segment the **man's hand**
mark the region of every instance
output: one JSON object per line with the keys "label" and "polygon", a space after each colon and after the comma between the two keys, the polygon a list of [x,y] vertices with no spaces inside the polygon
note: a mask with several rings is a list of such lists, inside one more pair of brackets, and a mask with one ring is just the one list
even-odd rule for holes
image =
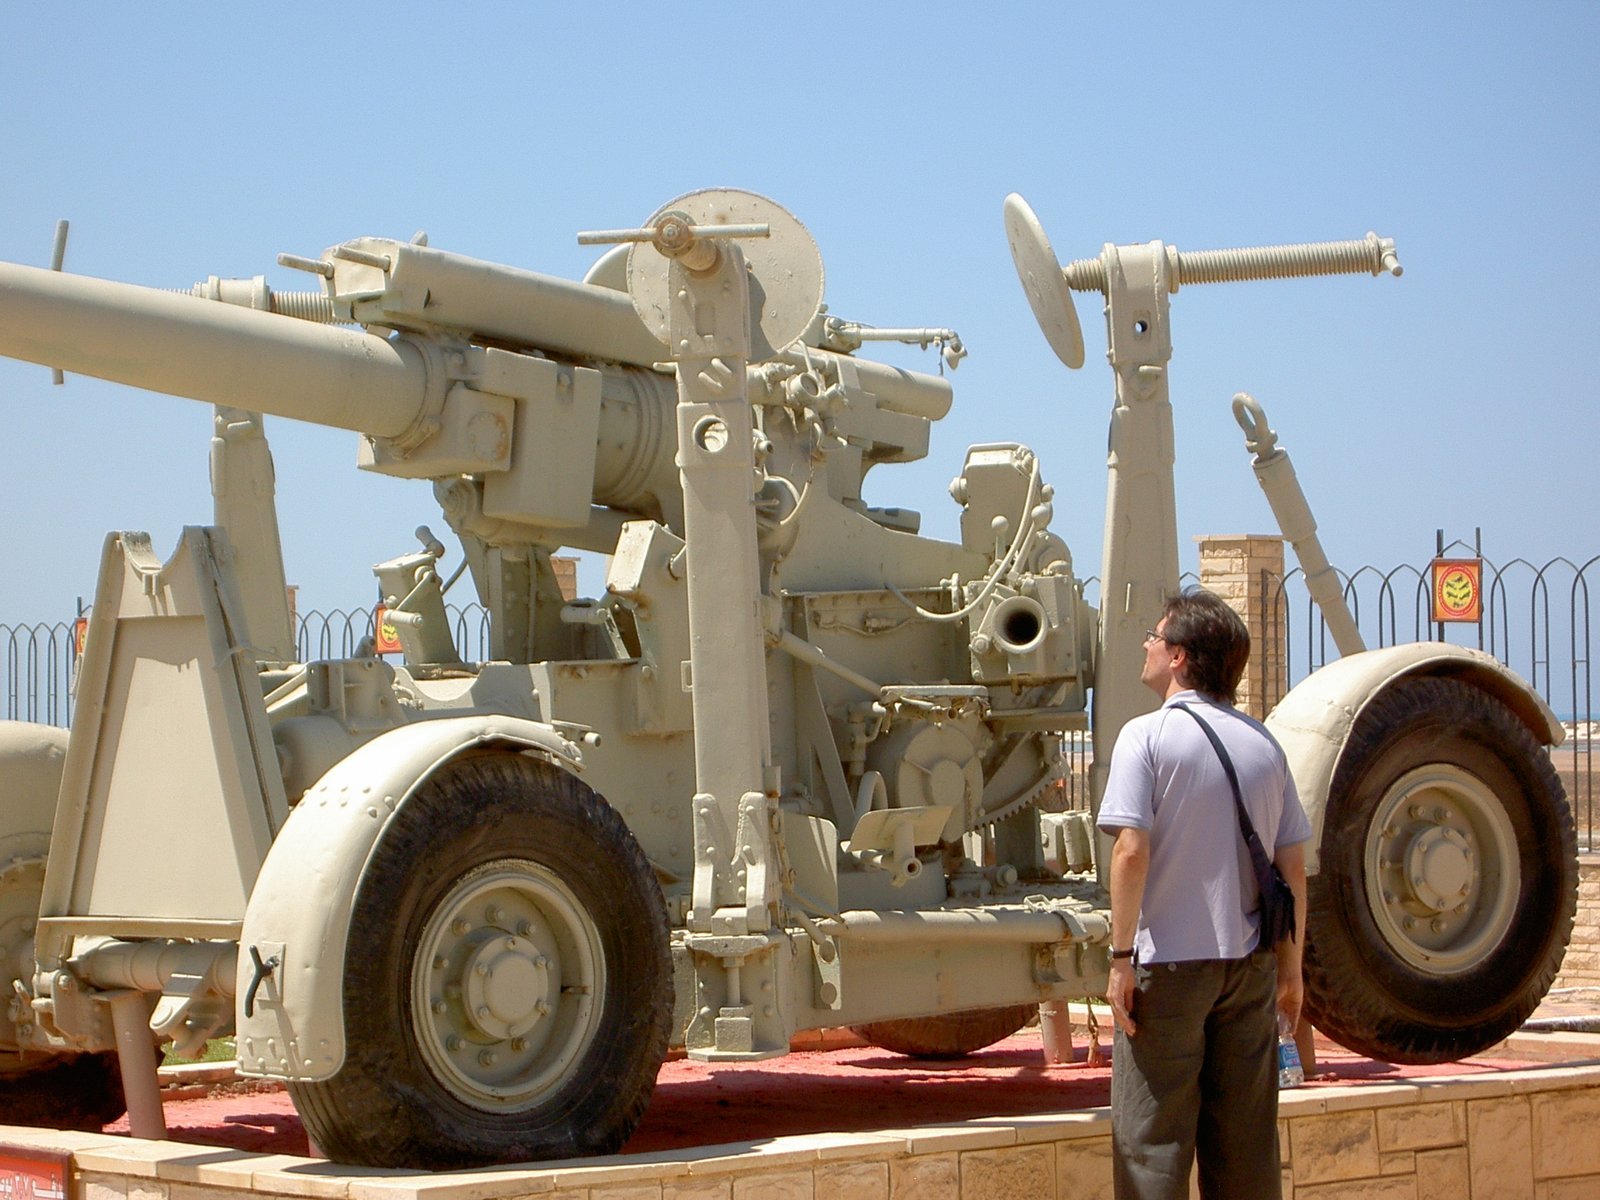
{"label": "man's hand", "polygon": [[1292,1030],[1297,1029],[1302,1007],[1304,986],[1298,961],[1294,964],[1291,970],[1285,970],[1284,960],[1280,957],[1279,964],[1276,1006],[1280,1014],[1288,1019],[1288,1028]]}
{"label": "man's hand", "polygon": [[1131,1038],[1136,1034],[1136,1024],[1131,1015],[1136,992],[1133,968],[1129,959],[1118,959],[1111,961],[1106,998],[1112,1009],[1115,1026]]}
{"label": "man's hand", "polygon": [[1288,1019],[1290,1030],[1297,1028],[1303,1000],[1303,953],[1306,925],[1307,895],[1304,843],[1279,848],[1274,857],[1275,864],[1294,894],[1296,909],[1296,927],[1294,939],[1275,946],[1278,978],[1277,1009]]}

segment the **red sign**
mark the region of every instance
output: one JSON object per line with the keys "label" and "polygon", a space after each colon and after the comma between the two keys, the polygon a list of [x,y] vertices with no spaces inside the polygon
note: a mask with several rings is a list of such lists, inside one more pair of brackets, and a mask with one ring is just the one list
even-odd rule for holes
{"label": "red sign", "polygon": [[1438,622],[1458,622],[1479,623],[1482,618],[1482,559],[1434,559],[1432,565],[1433,621]]}
{"label": "red sign", "polygon": [[0,1144],[0,1200],[73,1200],[71,1154]]}
{"label": "red sign", "polygon": [[[387,620],[387,607],[380,603],[374,609],[374,631],[375,652],[380,655],[400,653],[402,649],[395,625]],[[3,1196],[0,1200],[6,1200]]]}

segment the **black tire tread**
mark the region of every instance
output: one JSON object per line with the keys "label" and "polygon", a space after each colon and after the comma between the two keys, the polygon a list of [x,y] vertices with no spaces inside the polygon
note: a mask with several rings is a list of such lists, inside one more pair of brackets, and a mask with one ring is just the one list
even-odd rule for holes
{"label": "black tire tread", "polygon": [[1023,1028],[1038,1010],[1037,1003],[972,1010],[918,1018],[895,1019],[852,1026],[851,1030],[874,1046],[911,1057],[941,1060],[960,1058],[1000,1041]]}
{"label": "black tire tread", "polygon": [[[1574,921],[1577,887],[1576,835],[1572,812],[1548,755],[1514,713],[1481,689],[1451,678],[1402,679],[1384,690],[1363,711],[1351,733],[1330,790],[1322,840],[1321,870],[1308,880],[1305,1013],[1316,1029],[1353,1051],[1381,1061],[1401,1063],[1447,1063],[1480,1052],[1514,1032],[1538,1006],[1558,972]],[[1387,952],[1370,932],[1363,938],[1355,911],[1365,906],[1359,856],[1366,834],[1364,814],[1351,797],[1362,786],[1363,764],[1411,739],[1444,739],[1452,736],[1521,764],[1506,768],[1521,777],[1532,837],[1518,830],[1522,860],[1522,896],[1501,950],[1464,980],[1434,981],[1435,1004],[1417,1003],[1419,976],[1391,956],[1388,966],[1378,960]]]}

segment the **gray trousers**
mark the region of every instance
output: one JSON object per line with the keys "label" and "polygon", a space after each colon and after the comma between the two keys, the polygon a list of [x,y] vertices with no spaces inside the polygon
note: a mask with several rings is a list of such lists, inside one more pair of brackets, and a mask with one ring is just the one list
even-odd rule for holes
{"label": "gray trousers", "polygon": [[1272,951],[1259,951],[1243,959],[1160,964],[1135,967],[1136,993],[1132,1015],[1138,1029],[1133,1039],[1118,1030],[1114,1039],[1112,1109],[1115,1195],[1121,1200],[1188,1200],[1191,1168],[1198,1154],[1200,1194],[1208,1200],[1257,1200],[1282,1196],[1277,1126],[1276,965]]}

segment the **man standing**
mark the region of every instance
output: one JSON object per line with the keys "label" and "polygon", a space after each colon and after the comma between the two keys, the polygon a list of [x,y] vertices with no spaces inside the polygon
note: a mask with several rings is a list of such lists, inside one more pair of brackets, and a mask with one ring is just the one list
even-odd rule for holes
{"label": "man standing", "polygon": [[[1312,834],[1280,747],[1262,725],[1231,706],[1249,654],[1250,637],[1240,617],[1213,593],[1194,588],[1167,601],[1162,618],[1146,639],[1142,681],[1164,699],[1162,708],[1128,722],[1117,739],[1097,823],[1115,839],[1111,856],[1112,958],[1107,995],[1115,1020],[1112,1096],[1115,1186],[1118,1198],[1185,1200],[1197,1153],[1201,1196],[1255,1200],[1282,1194],[1277,1131],[1276,1009],[1293,1025],[1300,1014],[1305,891],[1304,843]],[[1258,944],[1259,890],[1239,826],[1231,785],[1220,757],[1194,715],[1216,732],[1234,765],[1250,822],[1296,896],[1296,939],[1276,946]]]}

